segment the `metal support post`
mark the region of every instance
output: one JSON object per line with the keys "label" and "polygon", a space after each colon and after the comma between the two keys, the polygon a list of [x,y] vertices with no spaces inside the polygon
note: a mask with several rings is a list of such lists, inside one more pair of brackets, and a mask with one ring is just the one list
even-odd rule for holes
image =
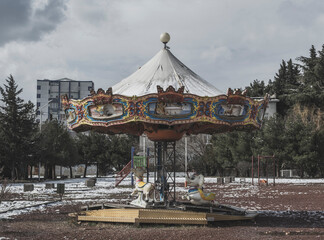
{"label": "metal support post", "polygon": [[188,151],[187,146],[187,137],[185,137],[185,173],[189,172],[188,171],[188,154],[187,149]]}
{"label": "metal support post", "polygon": [[267,178],[266,182],[267,187],[268,185],[268,158],[266,158],[266,180]]}
{"label": "metal support post", "polygon": [[260,157],[258,154],[258,186],[260,183]]}
{"label": "metal support post", "polygon": [[176,177],[176,152],[175,145],[176,145],[174,141],[173,146],[173,171],[174,174],[173,179],[173,200],[176,201],[176,181],[175,183]]}
{"label": "metal support post", "polygon": [[252,154],[252,185],[254,185],[254,171],[253,173],[254,165],[254,157]]}
{"label": "metal support post", "polygon": [[160,201],[164,202],[166,205],[169,204],[169,200],[174,201],[176,196],[175,189],[175,160],[176,156],[175,151],[175,142],[155,142],[155,153],[156,159],[155,172],[156,172],[155,176],[155,180],[156,186],[160,185]]}
{"label": "metal support post", "polygon": [[274,170],[273,179],[273,186],[275,186],[275,182],[276,170],[276,162],[275,155],[273,155],[273,166]]}
{"label": "metal support post", "polygon": [[[134,153],[135,149],[133,146],[131,149],[131,169],[133,169],[134,165]],[[134,186],[134,175],[132,171],[131,176],[131,185]]]}
{"label": "metal support post", "polygon": [[149,182],[149,148],[147,148],[146,155],[146,164],[147,178],[147,182]]}

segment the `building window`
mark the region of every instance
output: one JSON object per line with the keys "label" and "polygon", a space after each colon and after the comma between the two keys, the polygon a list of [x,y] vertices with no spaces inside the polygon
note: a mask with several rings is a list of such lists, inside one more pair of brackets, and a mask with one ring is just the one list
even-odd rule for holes
{"label": "building window", "polygon": [[37,90],[41,90],[41,86],[39,85],[37,85]]}
{"label": "building window", "polygon": [[40,102],[37,102],[37,107],[40,107]]}
{"label": "building window", "polygon": [[59,86],[59,82],[50,82],[50,86]]}
{"label": "building window", "polygon": [[37,98],[41,98],[41,94],[37,94]]}
{"label": "building window", "polygon": [[37,110],[36,115],[40,115],[40,111],[38,111]]}
{"label": "building window", "polygon": [[50,107],[53,109],[58,109],[58,103],[54,102],[52,102],[51,104],[50,102]]}

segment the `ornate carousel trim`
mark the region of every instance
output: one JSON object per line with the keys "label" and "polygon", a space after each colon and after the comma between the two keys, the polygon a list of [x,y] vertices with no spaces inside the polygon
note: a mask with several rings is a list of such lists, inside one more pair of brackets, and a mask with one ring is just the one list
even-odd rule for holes
{"label": "ornate carousel trim", "polygon": [[[136,126],[137,130],[132,129],[133,134],[140,135],[145,131],[155,131],[156,126],[163,127],[190,134],[222,132],[230,130],[247,128],[256,129],[260,128],[265,110],[268,103],[268,95],[264,99],[257,101],[246,96],[245,92],[229,89],[227,95],[221,95],[213,97],[205,97],[183,92],[183,88],[176,90],[171,86],[164,91],[158,86],[157,93],[149,94],[142,96],[134,96],[130,97],[112,93],[111,87],[106,91],[100,89],[96,92],[92,90],[91,95],[81,100],[68,99],[66,95],[62,97],[62,105],[66,115],[66,119],[70,128],[76,131],[83,131],[98,128],[107,130],[105,132],[118,133]],[[199,123],[204,123],[204,127],[198,127]]]}

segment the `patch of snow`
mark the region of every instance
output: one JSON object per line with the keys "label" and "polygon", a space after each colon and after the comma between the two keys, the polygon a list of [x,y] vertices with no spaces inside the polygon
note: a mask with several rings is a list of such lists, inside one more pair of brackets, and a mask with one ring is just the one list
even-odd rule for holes
{"label": "patch of snow", "polygon": [[[49,207],[65,205],[77,203],[82,203],[86,204],[95,201],[98,203],[111,202],[119,202],[122,200],[115,197],[119,194],[127,195],[133,191],[131,184],[131,178],[128,177],[115,189],[115,178],[111,175],[106,177],[98,178],[95,187],[90,188],[85,185],[86,178],[67,179],[55,181],[47,181],[39,183],[34,183],[34,190],[30,192],[23,192],[23,183],[15,183],[9,185],[10,192],[20,196],[12,201],[2,201],[0,205],[0,219],[10,218],[14,216],[34,211],[44,211]],[[232,183],[220,185],[219,183],[216,188],[220,190],[225,189],[227,193],[222,193],[224,198],[232,198],[231,201],[235,202],[235,198],[244,196],[248,197],[257,195],[261,198],[266,197],[260,193],[259,185],[252,185],[252,178],[246,178],[244,183],[236,181]],[[295,184],[311,184],[324,183],[324,179],[276,179],[276,183]],[[56,189],[45,189],[45,183],[65,183],[65,193],[62,201],[58,201],[51,203],[47,203],[51,201],[59,200],[59,196],[56,192]],[[255,210],[259,211],[263,214],[277,214],[281,215],[285,212],[265,211],[261,211],[261,208],[251,202],[246,204],[250,210]],[[205,177],[205,184],[217,184],[217,177]],[[291,194],[307,194],[299,192],[295,193],[281,192],[277,190],[272,191],[279,196]],[[184,175],[179,173],[176,178],[176,183],[184,183],[185,180]],[[176,186],[176,192],[183,193],[187,191],[187,188]],[[309,213],[314,214],[324,220],[324,212]],[[258,179],[254,179],[256,184]],[[269,179],[269,184],[273,181]],[[210,192],[208,188],[205,192]],[[149,179],[152,181],[153,177]]]}

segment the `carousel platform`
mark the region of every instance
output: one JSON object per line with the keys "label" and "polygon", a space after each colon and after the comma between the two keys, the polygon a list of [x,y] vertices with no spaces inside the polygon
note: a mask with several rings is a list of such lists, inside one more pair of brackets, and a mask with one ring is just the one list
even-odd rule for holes
{"label": "carousel platform", "polygon": [[132,205],[120,204],[108,204],[94,205],[85,207],[85,210],[76,216],[79,222],[103,222],[126,223],[132,223],[136,225],[139,225],[143,223],[158,224],[182,224],[205,225],[212,222],[221,221],[253,220],[257,216],[257,212],[249,212],[242,209],[226,205],[212,206],[197,206],[186,203],[178,203],[171,207],[155,206],[151,206],[148,208],[140,208]]}

